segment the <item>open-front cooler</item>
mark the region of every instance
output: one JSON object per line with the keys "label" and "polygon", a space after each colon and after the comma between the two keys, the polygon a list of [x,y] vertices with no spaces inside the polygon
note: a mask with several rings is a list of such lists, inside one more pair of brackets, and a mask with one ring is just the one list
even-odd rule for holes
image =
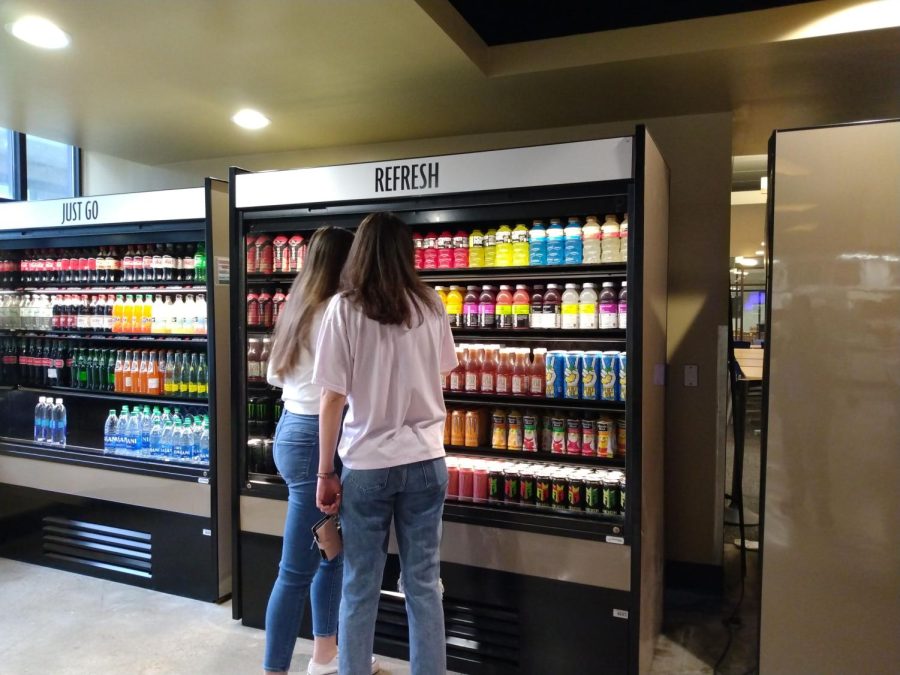
{"label": "open-front cooler", "polygon": [[0,378],[0,555],[213,602],[231,593],[231,435],[227,424],[230,381],[228,278],[216,275],[214,260],[228,261],[228,185],[211,179],[201,188],[0,205]]}
{"label": "open-front cooler", "polygon": [[[564,672],[587,668],[592,672],[637,672],[648,669],[661,618],[662,570],[662,459],[668,188],[668,171],[650,136],[639,126],[634,136],[518,149],[256,174],[233,170],[232,254],[234,310],[244,319],[233,323],[235,397],[233,409],[238,489],[235,613],[247,625],[262,627],[267,599],[278,570],[287,492],[271,460],[272,434],[279,411],[279,391],[264,384],[268,342],[284,295],[302,263],[304,242],[321,225],[353,228],[371,211],[393,210],[412,227],[421,277],[444,296],[462,365],[445,381],[446,445],[451,482],[444,512],[442,561],[449,669],[475,673]],[[393,541],[384,576],[376,633],[376,652],[404,657],[409,652],[403,595],[398,590],[399,564]],[[582,228],[579,255],[566,250],[564,231],[572,218],[595,234],[627,220],[628,236],[619,257],[586,252]],[[523,230],[533,229],[540,220],[548,243],[547,260],[522,254]],[[492,240],[494,259],[480,260]]]}

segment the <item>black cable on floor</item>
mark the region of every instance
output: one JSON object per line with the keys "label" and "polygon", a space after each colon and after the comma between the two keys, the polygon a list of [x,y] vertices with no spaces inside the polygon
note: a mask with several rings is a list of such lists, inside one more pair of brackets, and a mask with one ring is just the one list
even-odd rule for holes
{"label": "black cable on floor", "polygon": [[726,627],[728,631],[728,638],[724,649],[715,664],[713,670],[714,675],[719,674],[719,668],[727,656],[732,646],[734,639],[735,627],[740,625],[740,621],[737,616],[743,603],[745,591],[745,583],[747,567],[746,554],[746,533],[745,529],[743,500],[741,499],[738,505],[738,514],[740,538],[741,545],[740,550],[741,571],[740,592],[739,598],[728,618],[724,619],[723,623]]}

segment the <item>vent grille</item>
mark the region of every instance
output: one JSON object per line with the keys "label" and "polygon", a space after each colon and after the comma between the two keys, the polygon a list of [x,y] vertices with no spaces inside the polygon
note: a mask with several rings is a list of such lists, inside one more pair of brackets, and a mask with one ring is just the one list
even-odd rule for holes
{"label": "vent grille", "polygon": [[42,536],[44,554],[50,558],[145,578],[152,578],[152,536],[148,533],[58,517],[44,517],[43,521]]}
{"label": "vent grille", "polygon": [[[480,672],[508,672],[518,670],[520,637],[519,614],[508,609],[484,604],[458,601],[445,597],[443,602],[448,656],[470,663]],[[376,635],[379,639],[408,649],[408,620],[403,596],[398,593],[382,591],[376,626]]]}

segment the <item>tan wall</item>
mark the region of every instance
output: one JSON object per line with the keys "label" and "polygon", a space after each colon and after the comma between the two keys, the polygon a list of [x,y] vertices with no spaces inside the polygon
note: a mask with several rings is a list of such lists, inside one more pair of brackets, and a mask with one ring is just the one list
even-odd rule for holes
{"label": "tan wall", "polygon": [[[727,307],[732,119],[730,113],[651,119],[645,122],[671,169],[668,335],[668,355],[671,377],[667,399],[666,502],[666,551],[668,559],[709,564],[721,563],[722,468],[717,400],[716,366],[717,326],[727,324]],[[120,179],[118,173],[106,169],[108,160],[100,155],[86,161],[85,194],[199,185],[204,176],[225,177],[231,164],[252,170],[269,170],[483,150],[632,134],[635,122],[607,124],[419,140],[396,143],[326,148],[273,154],[232,157],[161,166],[144,187],[135,183],[136,170]],[[699,387],[688,389],[681,386],[683,365],[699,365]]]}
{"label": "tan wall", "polygon": [[763,248],[761,242],[765,240],[766,216],[766,204],[731,205],[731,236],[730,253],[732,257],[739,256],[747,256],[752,257],[756,255],[756,251]]}

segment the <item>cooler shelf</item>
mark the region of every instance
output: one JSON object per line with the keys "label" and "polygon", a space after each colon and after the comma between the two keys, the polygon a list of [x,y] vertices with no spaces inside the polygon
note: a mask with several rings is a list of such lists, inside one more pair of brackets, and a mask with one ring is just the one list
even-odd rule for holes
{"label": "cooler shelf", "polygon": [[183,347],[202,346],[207,345],[207,337],[196,335],[167,335],[91,333],[81,333],[66,331],[52,331],[22,330],[0,330],[0,335],[13,335],[20,337],[48,338],[56,340],[89,341],[99,346],[106,344],[116,344],[146,346],[179,346]]}
{"label": "cooler shelf", "polygon": [[589,341],[593,343],[606,342],[615,342],[619,347],[626,341],[626,329],[543,329],[537,328],[515,329],[457,327],[451,327],[454,337],[462,339],[469,339],[486,340],[494,338],[516,340],[567,341],[577,341],[582,342]]}
{"label": "cooler shelf", "polygon": [[526,462],[557,463],[584,466],[625,469],[625,457],[611,459],[594,456],[571,455],[565,454],[553,454],[545,452],[532,452],[503,450],[487,447],[476,447],[445,445],[447,452],[456,455],[470,455],[488,458],[496,458]]}
{"label": "cooler shelf", "polygon": [[170,293],[175,294],[183,292],[188,293],[201,293],[206,291],[207,287],[205,283],[198,284],[185,282],[109,282],[101,284],[69,285],[56,282],[34,282],[22,285],[17,289],[27,293],[99,294],[122,293]]}
{"label": "cooler shelf", "polygon": [[422,279],[430,284],[463,284],[467,282],[479,282],[496,286],[501,283],[523,283],[529,281],[544,281],[566,283],[577,281],[589,281],[597,279],[622,279],[626,276],[627,263],[608,263],[593,265],[564,265],[466,268],[425,270],[418,270]]}
{"label": "cooler shelf", "polygon": [[199,399],[165,396],[150,396],[116,392],[100,392],[60,386],[42,387],[20,386],[18,390],[39,394],[47,394],[60,397],[64,396],[100,400],[131,402],[153,405],[154,404],[179,404],[187,406],[208,407],[208,402],[207,398]]}
{"label": "cooler shelf", "polygon": [[474,405],[474,404],[512,406],[527,408],[534,408],[554,410],[585,410],[605,412],[621,413],[625,411],[626,402],[573,399],[551,399],[540,397],[516,396],[455,392],[444,392],[444,401],[449,404]]}

